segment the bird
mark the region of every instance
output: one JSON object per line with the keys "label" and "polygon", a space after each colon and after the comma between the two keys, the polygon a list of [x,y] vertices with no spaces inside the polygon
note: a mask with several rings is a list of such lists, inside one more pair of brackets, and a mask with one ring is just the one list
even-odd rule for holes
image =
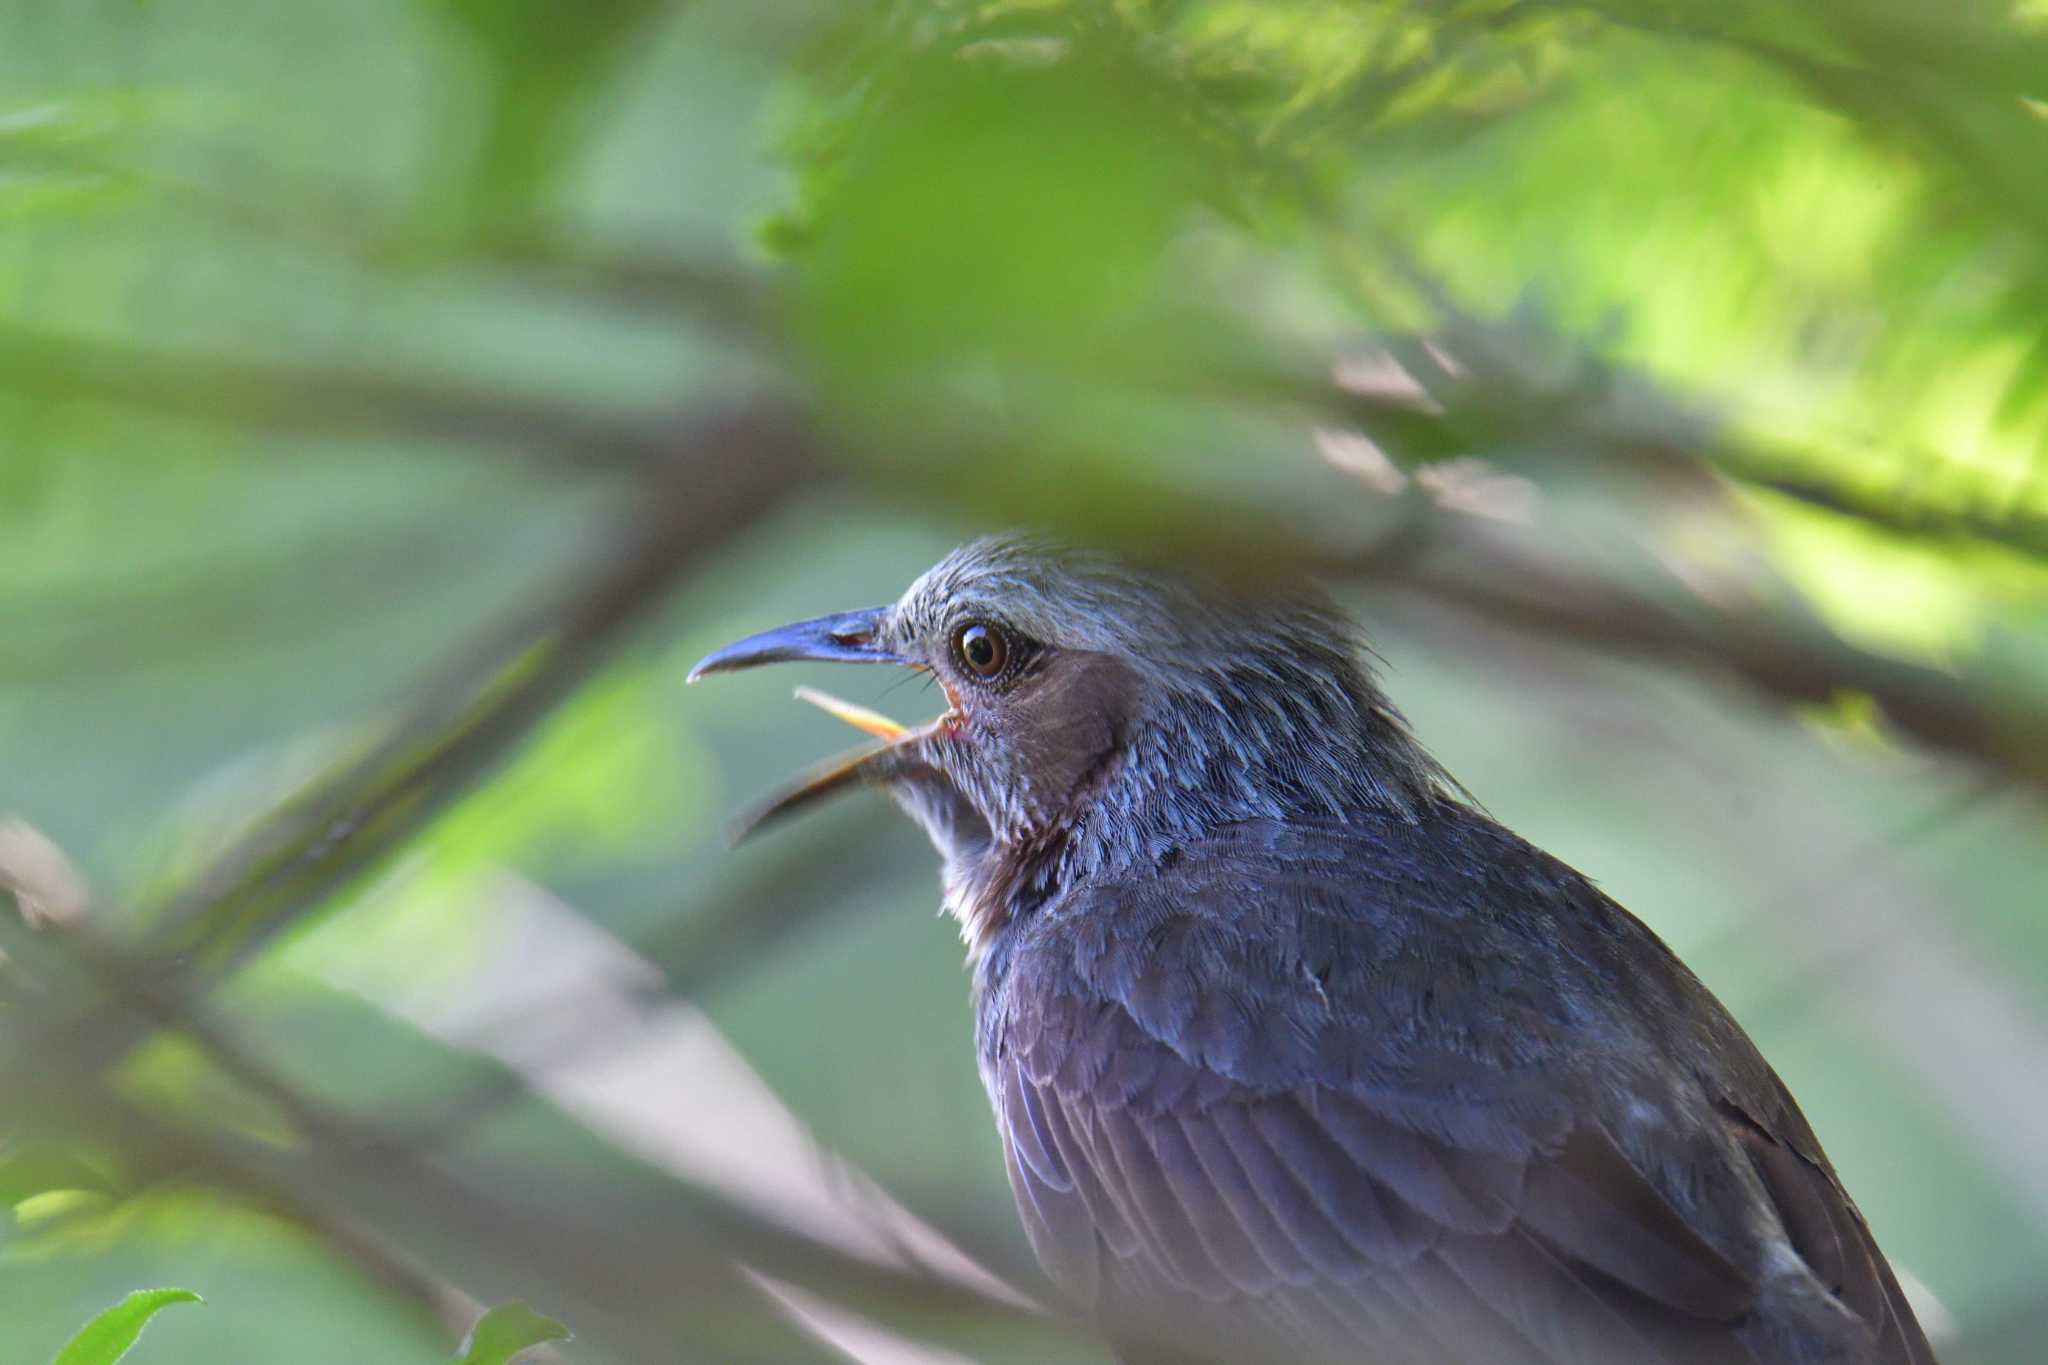
{"label": "bird", "polygon": [[1932,1365],[1934,1353],[1893,1271],[1789,1091],[1731,1015],[1655,933],[1578,872],[1497,824],[1428,754],[1383,689],[1362,631],[1314,585],[1240,582],[1007,532],[956,548],[891,603],[765,631],[710,654],[689,678],[800,659],[892,664],[935,678],[948,705],[930,724],[910,727],[821,693],[806,694],[875,739],[803,775],[741,818],[743,834],[853,788],[881,788],[925,829],[940,858],[943,907],[958,921],[970,961],[976,1052],[1025,1234],[1052,1282],[1095,1321],[1124,1365],[1315,1362],[1319,1365]]}

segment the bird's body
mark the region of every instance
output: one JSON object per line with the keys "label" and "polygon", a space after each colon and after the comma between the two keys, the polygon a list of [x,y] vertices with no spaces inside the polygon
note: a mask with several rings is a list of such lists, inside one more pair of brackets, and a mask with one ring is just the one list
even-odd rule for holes
{"label": "bird's body", "polygon": [[1035,1249],[1055,1277],[1129,1339],[1133,1358],[1309,1361],[1794,1362],[1928,1360],[1890,1273],[1781,1084],[1717,1004],[1648,931],[1574,873],[1473,812],[1449,803],[1415,821],[1370,813],[1340,824],[1244,822],[1180,851],[1161,874],[1050,902],[997,937],[978,968],[980,1062],[1001,1125],[1011,1181]]}
{"label": "bird's body", "polygon": [[1127,1361],[1537,1365],[1921,1365],[1934,1359],[1883,1257],[1784,1086],[1716,1000],[1649,930],[1569,867],[1526,844],[1461,799],[1378,692],[1343,621],[1313,598],[1245,599],[1024,542],[991,541],[957,552],[891,608],[806,624],[812,647],[775,632],[713,655],[706,669],[791,657],[881,657],[937,672],[954,706],[927,730],[901,733],[785,797],[778,809],[857,777],[884,783],[933,836],[974,961],[978,1049],[1019,1209],[1037,1256],[1060,1285],[1098,1317]]}

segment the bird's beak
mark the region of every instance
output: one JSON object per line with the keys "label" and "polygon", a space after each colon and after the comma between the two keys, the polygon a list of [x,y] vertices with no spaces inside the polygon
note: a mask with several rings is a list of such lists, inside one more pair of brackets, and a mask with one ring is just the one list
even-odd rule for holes
{"label": "bird's beak", "polygon": [[693,667],[686,680],[692,684],[708,674],[742,669],[773,662],[817,660],[906,664],[912,662],[888,649],[882,642],[882,627],[886,609],[876,608],[821,617],[755,634],[711,653]]}
{"label": "bird's beak", "polygon": [[[926,727],[909,728],[873,711],[811,688],[798,688],[796,696],[877,737],[877,742],[838,756],[802,774],[780,790],[742,813],[727,828],[728,841],[736,844],[766,824],[860,783],[885,783],[928,764],[912,749],[914,742],[935,733],[953,718],[950,710]],[[887,663],[916,667],[918,662],[890,649],[883,641],[884,607],[822,617],[757,634],[713,652],[695,665],[686,680],[693,683],[707,674],[743,669],[766,663],[810,660]]]}

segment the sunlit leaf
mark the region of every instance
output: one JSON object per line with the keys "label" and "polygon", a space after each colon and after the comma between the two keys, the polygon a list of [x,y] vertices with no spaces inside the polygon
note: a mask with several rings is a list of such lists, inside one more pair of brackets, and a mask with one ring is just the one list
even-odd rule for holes
{"label": "sunlit leaf", "polygon": [[523,1351],[549,1342],[569,1340],[571,1333],[562,1324],[537,1313],[520,1301],[493,1307],[477,1320],[451,1365],[508,1365]]}
{"label": "sunlit leaf", "polygon": [[150,1320],[162,1309],[175,1304],[204,1302],[198,1294],[178,1287],[133,1292],[121,1302],[93,1319],[55,1358],[52,1365],[112,1365],[123,1358],[135,1343]]}

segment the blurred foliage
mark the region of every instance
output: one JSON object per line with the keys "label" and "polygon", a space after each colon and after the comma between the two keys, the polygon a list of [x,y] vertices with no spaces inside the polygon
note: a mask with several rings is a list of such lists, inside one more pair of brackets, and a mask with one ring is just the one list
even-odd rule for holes
{"label": "blurred foliage", "polygon": [[[845,738],[768,685],[681,689],[691,659],[759,625],[885,600],[959,536],[1024,522],[1252,573],[1314,567],[1366,618],[1415,727],[1496,815],[1599,877],[1701,970],[1785,1072],[1888,1248],[1946,1305],[1952,1360],[2036,1360],[2048,1239],[2048,1108],[2025,1082],[2047,1065],[2048,486],[2048,11],[2034,3],[1453,0],[358,1],[92,0],[0,10],[0,882],[39,925],[0,932],[0,1357],[48,1360],[79,1322],[138,1282],[200,1285],[213,1306],[151,1328],[150,1361],[438,1359],[491,1301],[545,1302],[577,1331],[564,1361],[902,1359],[831,1314],[986,1360],[1098,1360],[1086,1339],[858,1236],[883,1199],[999,1275],[1035,1290],[971,1060],[957,942],[935,924],[928,854],[859,802],[735,854],[716,841],[720,814]],[[715,1142],[774,1152],[772,1118],[829,1150],[754,1170]],[[863,675],[833,684],[896,715],[932,703]]]}

